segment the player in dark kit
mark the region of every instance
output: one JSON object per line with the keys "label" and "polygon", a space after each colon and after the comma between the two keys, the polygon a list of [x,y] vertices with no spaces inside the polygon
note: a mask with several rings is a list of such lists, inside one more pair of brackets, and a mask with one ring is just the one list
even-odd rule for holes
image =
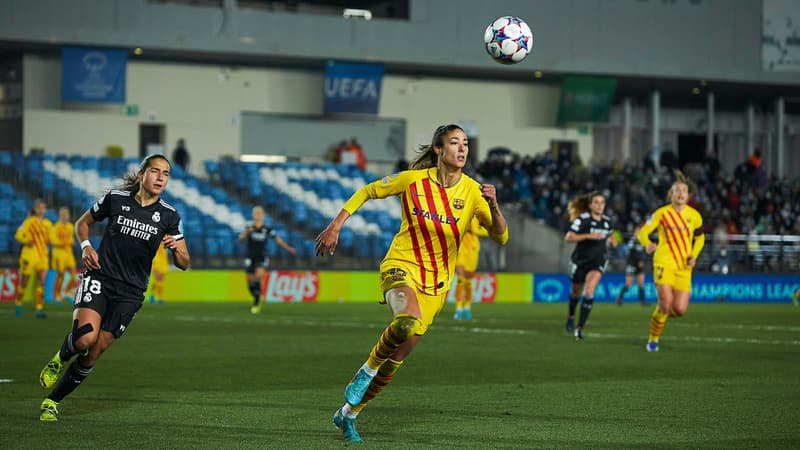
{"label": "player in dark kit", "polygon": [[[612,235],[612,229],[609,222],[609,218],[603,214],[605,209],[605,197],[596,190],[587,194],[578,196],[569,202],[568,207],[570,215],[571,225],[565,236],[566,242],[578,242],[571,256],[571,289],[566,327],[568,332],[573,332],[577,342],[584,338],[583,330],[593,306],[594,292],[608,264],[606,245],[608,241],[613,247],[617,244]],[[574,323],[575,312],[582,293],[583,297],[577,328]]]}
{"label": "player in dark kit", "polygon": [[296,254],[296,249],[288,244],[270,227],[264,224],[264,209],[257,205],[252,211],[253,222],[239,235],[239,240],[246,240],[247,246],[247,257],[245,261],[247,277],[248,288],[253,298],[251,309],[251,314],[258,314],[261,310],[262,305],[261,301],[262,284],[266,274],[266,270],[269,266],[269,258],[266,253],[267,238],[275,239],[276,244],[292,255]]}
{"label": "player in dark kit", "polygon": [[635,229],[631,238],[627,245],[629,250],[626,265],[626,275],[624,287],[621,290],[616,299],[616,303],[621,306],[623,297],[633,283],[635,278],[638,286],[639,300],[641,305],[646,307],[644,284],[644,274],[646,253],[644,248],[638,240],[638,235],[641,225],[638,225]]}
{"label": "player in dark kit", "polygon": [[[143,160],[137,172],[127,175],[120,190],[111,190],[99,198],[76,222],[75,230],[82,249],[82,261],[86,269],[76,290],[72,325],[59,350],[40,373],[40,383],[44,389],[53,388],[41,405],[40,421],[58,421],[58,404],[90,374],[101,355],[124,333],[142,304],[154,256],[160,244],[172,251],[174,264],[183,271],[190,265],[190,258],[182,232],[181,220],[175,209],[159,198],[168,183],[171,163],[162,155],[151,155]],[[107,219],[107,223],[100,247],[96,252],[88,239],[90,225]],[[62,376],[63,367],[76,355],[79,355]]]}

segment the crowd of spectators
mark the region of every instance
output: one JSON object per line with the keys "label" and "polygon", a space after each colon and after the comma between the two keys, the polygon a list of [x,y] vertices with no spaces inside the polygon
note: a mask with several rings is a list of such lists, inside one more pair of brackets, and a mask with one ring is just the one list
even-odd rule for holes
{"label": "crowd of spectators", "polygon": [[[667,191],[674,180],[673,164],[654,164],[649,158],[640,163],[585,166],[576,154],[566,147],[555,152],[548,150],[534,156],[520,156],[506,149],[490,151],[489,156],[474,168],[480,178],[498,184],[498,198],[505,203],[514,203],[534,217],[562,231],[568,227],[567,202],[576,195],[594,190],[602,192],[607,198],[606,214],[610,216],[615,227],[626,236],[656,208],[667,203]],[[710,233],[800,235],[800,177],[780,180],[767,174],[761,163],[761,154],[757,149],[752,156],[737,166],[732,174],[722,170],[716,153],[709,154],[702,163],[688,163],[680,168],[696,185],[696,191],[690,203],[703,214],[706,231]]]}

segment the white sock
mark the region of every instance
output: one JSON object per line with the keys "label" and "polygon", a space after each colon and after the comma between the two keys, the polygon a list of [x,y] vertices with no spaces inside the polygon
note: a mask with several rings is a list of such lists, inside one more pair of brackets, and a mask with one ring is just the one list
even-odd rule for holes
{"label": "white sock", "polygon": [[370,368],[367,362],[366,362],[362,365],[361,369],[362,369],[371,376],[373,377],[377,374],[377,370],[373,369]]}
{"label": "white sock", "polygon": [[354,419],[358,416],[358,412],[352,410],[351,404],[347,403],[346,402],[342,408],[342,414],[346,417],[350,419]]}

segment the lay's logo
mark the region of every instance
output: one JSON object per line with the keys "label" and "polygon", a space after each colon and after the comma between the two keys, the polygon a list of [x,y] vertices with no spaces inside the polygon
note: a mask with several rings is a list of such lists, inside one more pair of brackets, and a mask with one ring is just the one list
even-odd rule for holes
{"label": "lay's logo", "polygon": [[18,280],[18,273],[16,269],[0,269],[0,301],[11,301],[15,300],[16,296]]}
{"label": "lay's logo", "polygon": [[262,294],[265,300],[274,302],[278,301],[283,302],[313,302],[317,300],[319,293],[319,276],[317,272],[307,271],[269,271],[266,277]]}

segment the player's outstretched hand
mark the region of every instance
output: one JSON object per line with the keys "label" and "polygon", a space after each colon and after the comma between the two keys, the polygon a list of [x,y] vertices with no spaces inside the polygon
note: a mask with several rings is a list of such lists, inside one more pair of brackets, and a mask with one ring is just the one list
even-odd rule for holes
{"label": "player's outstretched hand", "polygon": [[321,256],[327,253],[333,256],[338,242],[339,230],[334,228],[329,225],[315,238],[315,247],[316,255]]}

